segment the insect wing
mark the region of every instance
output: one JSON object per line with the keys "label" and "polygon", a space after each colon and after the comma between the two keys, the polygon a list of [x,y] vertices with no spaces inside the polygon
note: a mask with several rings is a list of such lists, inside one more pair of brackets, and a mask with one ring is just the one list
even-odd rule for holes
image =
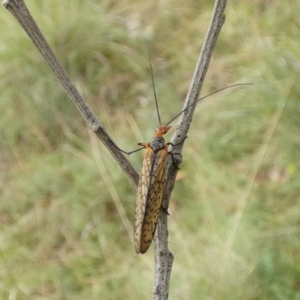
{"label": "insect wing", "polygon": [[148,249],[152,241],[155,231],[161,206],[164,189],[166,161],[168,154],[167,146],[155,153],[148,144],[146,147],[146,152],[138,186],[138,190],[136,203],[135,220],[135,231],[134,240],[136,253],[145,253]]}

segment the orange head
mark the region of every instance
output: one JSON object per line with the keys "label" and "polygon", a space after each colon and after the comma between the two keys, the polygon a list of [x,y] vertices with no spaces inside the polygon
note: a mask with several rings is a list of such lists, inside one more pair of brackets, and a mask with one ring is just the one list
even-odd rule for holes
{"label": "orange head", "polygon": [[156,137],[161,137],[169,131],[172,127],[170,126],[161,126],[156,128],[155,133]]}

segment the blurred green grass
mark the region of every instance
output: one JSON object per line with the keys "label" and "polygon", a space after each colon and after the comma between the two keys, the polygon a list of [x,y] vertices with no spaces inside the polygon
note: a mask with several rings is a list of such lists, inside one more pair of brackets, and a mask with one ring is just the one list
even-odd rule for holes
{"label": "blurred green grass", "polygon": [[[288,5],[284,2],[256,0],[248,3],[233,1],[228,3],[225,22],[204,85],[202,95],[235,82],[254,82],[254,86],[228,90],[206,100],[198,105],[184,150],[183,162],[171,200],[169,224],[170,248],[175,256],[170,289],[170,299],[300,299],[300,241],[299,237],[300,155],[299,22],[294,16],[300,7],[300,1],[296,0]],[[135,255],[131,241],[134,212],[135,190],[105,149],[91,132],[32,44],[7,11],[1,8],[0,75],[1,100],[0,105],[0,248],[0,299],[152,299],[153,265],[153,250],[142,256]],[[210,18],[212,7],[211,1],[121,1],[77,1],[67,2],[52,0],[51,4],[35,0],[27,4],[43,32],[74,82],[121,148],[128,150],[134,149],[137,142],[150,140],[157,123],[145,41],[149,41],[162,119],[165,123],[181,109]],[[140,169],[143,152],[129,157],[135,167]]]}

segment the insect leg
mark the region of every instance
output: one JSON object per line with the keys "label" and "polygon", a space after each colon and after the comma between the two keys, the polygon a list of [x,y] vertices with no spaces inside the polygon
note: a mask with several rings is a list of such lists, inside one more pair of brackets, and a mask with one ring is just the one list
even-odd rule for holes
{"label": "insect leg", "polygon": [[[171,151],[167,152],[171,155],[172,161],[173,166],[178,170],[180,169],[175,162],[174,155]],[[175,144],[171,143],[172,142],[167,143],[167,145],[171,145],[172,147],[182,144],[187,138],[187,136],[185,137],[179,142]]]}
{"label": "insect leg", "polygon": [[[133,153],[137,152],[145,148],[145,146],[142,147],[138,149],[128,152],[125,151],[121,149],[117,146],[115,145],[116,148],[123,153],[129,155]],[[142,145],[140,142],[138,145]]]}
{"label": "insect leg", "polygon": [[174,156],[172,152],[168,152],[168,154],[170,154],[172,159],[172,163],[174,167],[178,170],[181,169],[177,166],[176,161],[176,159],[175,161]]}
{"label": "insect leg", "polygon": [[[137,144],[144,147],[142,148],[141,149],[149,147],[149,143],[139,143]],[[134,152],[136,152],[135,150]]]}
{"label": "insect leg", "polygon": [[169,216],[170,216],[169,211],[168,213],[168,208],[163,206],[162,204],[161,208],[163,212]]}

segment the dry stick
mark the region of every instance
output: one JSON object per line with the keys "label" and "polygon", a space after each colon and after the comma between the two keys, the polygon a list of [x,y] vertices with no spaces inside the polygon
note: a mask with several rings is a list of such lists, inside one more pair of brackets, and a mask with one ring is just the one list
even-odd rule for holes
{"label": "dry stick", "polygon": [[23,28],[35,45],[57,78],[64,88],[71,99],[77,107],[92,129],[107,148],[129,178],[131,179],[135,186],[137,186],[139,175],[125,156],[119,150],[116,146],[113,140],[106,131],[103,125],[96,117],[76,88],[70,79],[67,73],[57,59],[48,43],[41,32],[23,0],[6,0],[2,2],[4,7],[9,10]]}
{"label": "dry stick", "polygon": [[[184,137],[186,137],[191,123],[195,107],[194,103],[198,100],[203,83],[213,51],[221,29],[225,21],[224,11],[226,6],[226,0],[216,0],[211,22],[198,60],[194,74],[185,103],[183,110],[184,109],[190,106],[181,116],[177,124],[176,131],[173,136],[172,143],[175,144],[179,142]],[[155,258],[155,274],[154,287],[153,291],[155,300],[167,300],[169,293],[169,284],[172,266],[174,258],[172,253],[168,250],[168,238],[167,215],[165,212],[161,211],[158,222],[156,233],[154,238]],[[169,204],[169,200],[175,181],[177,170],[169,159],[166,175],[167,180],[166,181],[165,192],[163,202],[163,207],[167,208]],[[180,163],[183,143],[173,148],[173,152],[176,154],[176,158]]]}

